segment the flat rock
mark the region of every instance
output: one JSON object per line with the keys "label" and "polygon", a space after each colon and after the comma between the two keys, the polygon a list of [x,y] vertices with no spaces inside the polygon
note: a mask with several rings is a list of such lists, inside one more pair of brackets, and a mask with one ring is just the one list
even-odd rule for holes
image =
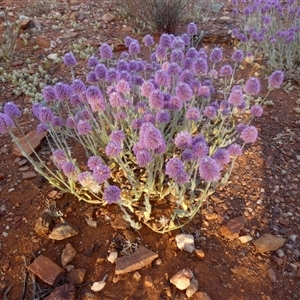
{"label": "flat rock", "polygon": [[74,283],[72,284],[78,285],[83,283],[86,272],[86,269],[82,268],[77,268],[79,269],[73,269],[67,274],[66,279],[69,282]]}
{"label": "flat rock", "polygon": [[65,270],[63,269],[55,263],[50,259],[42,255],[39,255],[28,267],[28,269],[41,279],[43,281],[53,286],[56,286],[64,275],[65,274]]}
{"label": "flat rock", "polygon": [[36,177],[37,175],[36,173],[32,171],[27,171],[29,172],[22,173],[22,180],[31,179]]}
{"label": "flat rock", "polygon": [[242,244],[245,244],[251,241],[253,238],[251,235],[243,235],[245,236],[240,236],[239,239]]}
{"label": "flat rock", "polygon": [[46,300],[75,300],[76,298],[76,289],[73,283],[66,283],[54,289],[50,294],[50,295],[43,299]]}
{"label": "flat rock", "polygon": [[[33,152],[34,151],[30,148],[36,149],[40,144],[42,140],[46,135],[48,133],[42,132],[44,133],[37,133],[36,130],[32,130],[23,137],[19,138],[18,137],[18,142],[19,142],[22,148],[25,152],[26,154],[30,156]],[[14,143],[13,144],[13,154],[17,156],[23,156],[21,149]]]}
{"label": "flat rock", "polygon": [[53,217],[54,216],[52,216],[46,212],[44,212],[41,217],[39,217],[35,224],[34,231],[40,236],[46,238],[48,238],[48,236],[51,232],[55,225],[55,221]]}
{"label": "flat rock", "polygon": [[203,292],[196,292],[194,295],[193,300],[211,300],[211,299],[208,295],[207,293]]}
{"label": "flat rock", "polygon": [[77,252],[76,251],[70,243],[68,243],[64,249],[61,256],[61,259],[63,267],[65,267],[68,263],[72,261],[72,259],[76,256]]}
{"label": "flat rock", "polygon": [[186,268],[176,273],[170,280],[170,282],[176,286],[179,290],[183,290],[187,289],[190,285],[192,277],[193,279],[193,275],[192,271],[188,268]]}
{"label": "flat rock", "polygon": [[225,224],[221,226],[220,231],[222,235],[230,239],[234,239],[239,237],[240,230],[243,228],[245,220],[244,216],[240,216],[230,220]]}
{"label": "flat rock", "polygon": [[276,274],[274,270],[270,268],[267,270],[268,279],[269,278],[272,283],[275,283],[277,281],[276,276]]}
{"label": "flat rock", "polygon": [[177,245],[177,246],[180,250],[184,250],[190,253],[191,253],[195,250],[194,241],[194,236],[190,234],[177,234],[175,238]]}
{"label": "flat rock", "polygon": [[69,223],[66,223],[62,224],[57,224],[49,235],[48,237],[51,239],[58,240],[63,240],[70,237],[77,235],[79,232],[78,228],[74,225],[68,224]]}
{"label": "flat rock", "polygon": [[157,254],[150,250],[142,246],[140,246],[134,253],[123,257],[117,258],[116,262],[116,266],[115,273],[118,274],[123,274],[138,270],[148,265],[155,259],[159,256]]}
{"label": "flat rock", "polygon": [[284,238],[275,236],[271,234],[265,234],[259,238],[253,243],[257,251],[261,253],[272,251],[275,251],[281,247],[282,247],[285,242],[285,240]]}
{"label": "flat rock", "polygon": [[198,290],[198,281],[194,278],[192,278],[190,284],[186,290],[186,294],[188,298],[191,298]]}
{"label": "flat rock", "polygon": [[114,15],[110,13],[105,13],[107,14],[104,14],[101,18],[102,21],[106,22],[110,22],[114,20],[115,18],[115,16]]}

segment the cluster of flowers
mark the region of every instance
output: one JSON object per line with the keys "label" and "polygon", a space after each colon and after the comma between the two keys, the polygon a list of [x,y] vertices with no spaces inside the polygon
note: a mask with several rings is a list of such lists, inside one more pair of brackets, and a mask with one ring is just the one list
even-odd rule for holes
{"label": "cluster of flowers", "polygon": [[261,0],[250,1],[240,0],[232,0],[233,7],[233,15],[239,15],[238,5],[240,1],[242,17],[238,16],[239,24],[239,28],[232,29],[232,36],[236,38],[240,41],[240,47],[246,51],[250,56],[263,53],[267,56],[269,67],[273,70],[277,68],[293,69],[295,65],[299,60],[300,26],[300,6],[298,1],[294,0],[285,1]]}
{"label": "cluster of flowers", "polygon": [[[214,48],[209,53],[203,48],[198,50],[189,46],[191,38],[197,31],[196,24],[190,23],[186,34],[179,36],[163,34],[155,48],[153,38],[148,34],[143,41],[145,46],[154,50],[149,61],[137,59],[141,47],[137,40],[127,37],[125,43],[129,52],[123,52],[118,60],[113,60],[113,52],[109,44],[102,44],[99,50],[99,56],[92,56],[88,61],[87,67],[91,70],[86,77],[87,85],[80,79],[74,77],[71,84],[59,82],[52,86],[46,86],[43,91],[44,102],[33,104],[33,113],[41,123],[37,127],[37,132],[46,132],[52,137],[53,161],[61,175],[54,178],[77,197],[88,201],[95,197],[102,203],[118,203],[132,226],[139,227],[132,215],[139,213],[139,220],[153,227],[150,223],[159,223],[159,219],[153,220],[151,214],[155,208],[155,201],[165,201],[165,195],[175,192],[177,200],[170,216],[162,216],[161,231],[174,229],[174,220],[180,218],[191,218],[199,208],[202,202],[224,176],[229,177],[235,159],[240,155],[245,144],[255,142],[258,135],[257,129],[249,123],[255,117],[260,117],[263,112],[262,106],[254,101],[260,92],[260,81],[254,77],[247,80],[244,86],[234,85],[234,75],[237,65],[244,60],[244,53],[237,49],[232,56],[232,64],[222,64],[223,54],[221,48]],[[9,102],[4,107],[4,113],[0,113],[0,133],[12,132],[13,120],[20,117],[20,112],[14,104]],[[79,167],[68,143],[71,137],[83,146],[87,154],[87,167]],[[276,71],[269,77],[269,87],[278,88],[282,83],[284,77],[282,71]],[[64,55],[64,63],[70,67],[73,75],[77,61],[71,52]],[[245,114],[244,123],[236,124]],[[123,176],[116,175],[121,169]]]}

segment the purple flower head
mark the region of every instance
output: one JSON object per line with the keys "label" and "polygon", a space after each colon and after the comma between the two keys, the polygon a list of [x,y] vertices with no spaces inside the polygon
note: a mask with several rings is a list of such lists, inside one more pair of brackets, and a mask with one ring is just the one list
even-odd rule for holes
{"label": "purple flower head", "polygon": [[210,57],[209,58],[211,62],[216,63],[221,62],[223,57],[222,50],[220,48],[216,47],[211,51]]}
{"label": "purple flower head", "polygon": [[208,67],[207,60],[205,58],[199,57],[194,62],[193,66],[193,70],[196,76],[197,75],[206,75],[208,71]]}
{"label": "purple flower head", "polygon": [[94,170],[94,168],[95,168],[102,165],[102,159],[100,157],[96,156],[91,156],[88,160],[87,165],[90,170]]}
{"label": "purple flower head", "polygon": [[155,124],[155,116],[150,112],[145,112],[142,117],[142,119],[143,123],[148,122],[154,124]]}
{"label": "purple flower head", "polygon": [[55,91],[53,87],[51,86],[45,86],[42,91],[43,97],[46,102],[48,102],[55,101],[56,99]]}
{"label": "purple flower head", "polygon": [[135,39],[132,38],[128,36],[128,38],[127,36],[124,40],[124,45],[128,48],[131,42],[135,40]]}
{"label": "purple flower head", "polygon": [[188,34],[184,34],[180,36],[182,37],[181,38],[184,42],[187,47],[190,43],[190,38]]}
{"label": "purple flower head", "polygon": [[282,71],[278,70],[277,70],[273,72],[269,78],[268,82],[270,87],[274,88],[278,88],[282,85],[284,78],[284,73]]}
{"label": "purple flower head", "polygon": [[45,123],[41,123],[37,126],[36,130],[37,134],[41,134],[47,132],[49,129],[49,125]]}
{"label": "purple flower head", "polygon": [[185,44],[181,37],[175,37],[173,41],[172,42],[172,48],[177,49],[183,49],[185,48]]}
{"label": "purple flower head", "polygon": [[39,118],[39,113],[40,109],[44,106],[39,103],[34,103],[32,106],[32,111],[33,115],[37,118]]}
{"label": "purple flower head", "polygon": [[133,119],[131,123],[131,125],[133,129],[134,130],[138,130],[140,129],[143,122],[141,119],[137,118],[138,119]]}
{"label": "purple flower head", "polygon": [[245,84],[244,91],[249,95],[257,95],[260,91],[260,83],[258,79],[254,77],[250,77]]}
{"label": "purple flower head", "polygon": [[154,45],[154,41],[152,36],[150,35],[146,35],[143,39],[143,41],[146,47],[150,47]]}
{"label": "purple flower head", "polygon": [[97,58],[95,56],[91,56],[88,61],[87,66],[90,68],[94,68],[99,62]]}
{"label": "purple flower head", "polygon": [[247,107],[246,101],[243,101],[242,103],[236,106],[236,108],[237,108],[239,112],[245,112],[245,111]]}
{"label": "purple flower head", "polygon": [[108,69],[106,74],[106,78],[105,78],[108,83],[115,82],[117,82],[119,79],[119,73],[116,69],[112,68]]}
{"label": "purple flower head", "polygon": [[63,84],[65,83],[57,82],[54,87],[56,99],[61,102],[61,101],[66,100],[71,98],[72,92],[71,87],[67,84]]}
{"label": "purple flower head", "polygon": [[118,157],[122,151],[122,145],[119,143],[114,141],[110,141],[107,145],[105,149],[105,152],[107,156],[114,157]]}
{"label": "purple flower head", "polygon": [[199,49],[198,53],[198,57],[201,58],[205,59],[207,61],[208,56],[205,48],[200,48],[202,49]]}
{"label": "purple flower head", "polygon": [[230,158],[229,154],[227,150],[223,148],[220,148],[214,153],[213,158],[214,159],[222,166],[228,164],[230,162]]}
{"label": "purple flower head", "polygon": [[158,45],[155,52],[155,56],[157,61],[163,61],[167,59],[167,48],[164,47],[160,45]]}
{"label": "purple flower head", "polygon": [[96,83],[98,80],[97,76],[95,72],[96,71],[90,71],[87,75],[86,79],[88,83]]}
{"label": "purple flower head", "polygon": [[107,189],[104,190],[104,194],[103,196],[104,200],[108,202],[108,204],[117,203],[120,199],[121,201],[121,191],[117,186],[111,185],[105,188]]}
{"label": "purple flower head", "polygon": [[186,118],[191,121],[199,121],[200,119],[200,111],[199,109],[195,107],[192,107],[188,109],[186,113]]}
{"label": "purple flower head", "polygon": [[240,133],[248,126],[245,124],[241,123],[236,126],[236,130],[239,134]]}
{"label": "purple flower head", "polygon": [[233,70],[231,66],[227,64],[223,66],[222,66],[219,73],[221,77],[222,76],[227,77],[227,76],[231,76],[233,72]]}
{"label": "purple flower head", "polygon": [[203,114],[204,116],[210,119],[215,119],[217,115],[217,111],[216,111],[215,107],[214,107],[210,105],[208,106],[204,109]]}
{"label": "purple flower head", "polygon": [[221,175],[221,167],[216,160],[210,157],[206,156],[206,157],[201,158],[200,162],[199,171],[200,177],[204,179],[207,182],[216,182],[220,179]]}
{"label": "purple flower head", "polygon": [[198,143],[198,142],[205,143],[206,145],[206,140],[204,136],[201,134],[195,134],[197,135],[193,136],[192,141],[192,145],[194,145]]}
{"label": "purple flower head", "polygon": [[99,164],[93,168],[93,178],[98,184],[102,184],[103,183],[110,178],[110,168],[108,166],[101,164]]}
{"label": "purple flower head", "polygon": [[71,87],[71,91],[76,94],[81,94],[85,93],[86,89],[86,87],[82,80],[78,79],[76,79],[72,82]]}
{"label": "purple flower head", "polygon": [[210,102],[210,106],[213,106],[217,111],[220,107],[220,106],[218,102],[219,101],[212,101],[214,102]]}
{"label": "purple flower head", "polygon": [[165,48],[170,48],[171,46],[171,39],[169,34],[163,33],[165,34],[162,34],[159,41],[159,45]]}
{"label": "purple flower head", "polygon": [[124,93],[124,94],[129,92],[130,90],[130,86],[128,82],[122,79],[118,81],[116,85],[116,91],[120,93]]}
{"label": "purple flower head", "polygon": [[66,162],[67,162],[67,157],[66,153],[62,150],[61,149],[57,149],[55,150],[54,150],[52,155],[53,157],[53,161],[56,166],[60,169],[61,169],[63,164]]}
{"label": "purple flower head", "polygon": [[169,122],[171,118],[170,113],[166,110],[159,110],[158,112],[157,110],[156,116],[155,118],[157,123],[167,123]]}
{"label": "purple flower head", "polygon": [[190,47],[186,53],[186,57],[193,59],[196,59],[197,58],[199,54],[197,50],[193,47],[191,47],[191,49]]}
{"label": "purple flower head", "polygon": [[170,99],[169,104],[169,108],[172,109],[181,110],[183,106],[183,101],[178,98],[179,97],[172,96]]}
{"label": "purple flower head", "polygon": [[187,32],[189,36],[191,36],[196,35],[198,30],[197,31],[197,27],[195,23],[192,22],[188,24]]}
{"label": "purple flower head", "polygon": [[99,49],[100,55],[101,58],[106,60],[107,59],[111,59],[113,55],[112,49],[107,43],[103,43],[100,47]]}
{"label": "purple flower head", "polygon": [[179,81],[186,83],[186,84],[191,85],[193,83],[194,79],[194,75],[192,71],[188,69],[186,69],[180,74],[179,79]]}
{"label": "purple flower head", "polygon": [[77,62],[75,57],[73,53],[71,52],[69,52],[65,54],[63,58],[63,61],[66,66],[71,67],[75,66]]}
{"label": "purple flower head", "polygon": [[179,64],[181,64],[183,60],[184,56],[184,54],[182,50],[180,49],[173,49],[171,53],[170,62],[175,62]]}
{"label": "purple flower head", "polygon": [[111,106],[111,107],[115,108],[122,107],[125,105],[125,101],[122,95],[118,92],[112,92],[109,96],[109,102]]}
{"label": "purple flower head", "polygon": [[117,64],[117,69],[119,72],[124,71],[128,71],[129,69],[128,62],[126,60],[120,59]]}
{"label": "purple flower head", "polygon": [[263,109],[261,105],[255,104],[257,105],[252,106],[250,110],[251,114],[256,117],[261,117],[263,113]]}
{"label": "purple flower head", "polygon": [[152,92],[153,92],[155,88],[154,87],[153,83],[150,81],[146,81],[142,84],[141,89],[141,95],[145,97],[149,97],[151,93]]}
{"label": "purple flower head", "polygon": [[243,103],[244,101],[244,95],[242,90],[240,86],[234,86],[228,98],[228,103],[232,104],[233,105],[237,106]]}
{"label": "purple flower head", "polygon": [[184,70],[191,70],[193,69],[193,65],[194,61],[192,58],[187,57],[187,59],[186,57],[183,63],[183,66],[182,66]]}
{"label": "purple flower head", "polygon": [[90,105],[93,112],[97,112],[104,111],[105,109],[105,103],[103,95],[99,88],[95,86],[89,86],[86,91],[86,96],[87,100]]}
{"label": "purple flower head", "polygon": [[162,70],[158,70],[155,74],[155,81],[159,86],[168,87],[171,85],[171,79],[167,72]]}
{"label": "purple flower head", "polygon": [[167,73],[171,76],[175,76],[179,75],[181,71],[181,67],[176,63],[175,62],[171,62],[168,66]]}
{"label": "purple flower head", "polygon": [[182,150],[188,148],[190,148],[192,145],[192,137],[190,133],[186,131],[180,131],[176,136],[174,140],[174,142],[177,147],[178,148]]}
{"label": "purple flower head", "polygon": [[135,40],[131,42],[129,46],[129,49],[128,50],[131,55],[134,55],[140,53],[140,46],[137,40]]}
{"label": "purple flower head", "polygon": [[79,135],[85,135],[91,132],[92,130],[92,128],[89,122],[85,120],[79,120],[77,124],[77,130]]}
{"label": "purple flower head", "polygon": [[58,116],[54,116],[51,122],[52,127],[59,127],[64,126],[64,121]]}
{"label": "purple flower head", "polygon": [[138,71],[139,66],[137,61],[135,60],[131,60],[128,65],[128,69],[130,72],[134,71]]}
{"label": "purple flower head", "polygon": [[122,79],[128,82],[132,81],[131,80],[131,76],[129,72],[127,71],[122,71],[118,74],[120,75],[119,77],[120,81]]}
{"label": "purple flower head", "polygon": [[107,68],[104,64],[100,63],[96,65],[94,71],[98,80],[102,80],[106,79]]}
{"label": "purple flower head", "polygon": [[90,172],[86,171],[87,172],[83,172],[79,174],[78,173],[78,178],[77,178],[79,182],[83,187],[88,188],[92,191],[92,192],[97,193],[99,192],[101,188],[100,187],[94,180],[92,175]]}
{"label": "purple flower head", "polygon": [[227,151],[230,156],[235,157],[242,155],[242,150],[241,146],[235,143],[233,144],[232,144],[228,147]]}
{"label": "purple flower head", "polygon": [[158,89],[157,89],[153,91],[152,91],[149,98],[149,104],[151,108],[158,109],[163,109],[164,107],[164,95],[162,91]]}
{"label": "purple flower head", "polygon": [[[127,51],[123,51],[120,56],[120,59],[128,59],[129,57],[129,53]],[[127,48],[129,45],[128,46],[125,45]]]}
{"label": "purple flower head", "polygon": [[116,130],[112,131],[109,137],[110,137],[110,141],[113,141],[120,144],[124,141],[126,136],[125,135],[123,131],[121,130]]}
{"label": "purple flower head", "polygon": [[12,120],[8,115],[4,113],[0,113],[0,134],[4,134],[8,132],[14,125],[14,124]]}
{"label": "purple flower head", "polygon": [[17,106],[12,102],[6,102],[4,106],[4,113],[12,119],[17,118],[19,118],[21,116],[21,112]]}
{"label": "purple flower head", "polygon": [[176,87],[175,92],[176,90],[176,95],[180,100],[185,102],[191,100],[193,96],[193,92],[191,88],[187,83],[183,82],[179,82],[177,86]]}
{"label": "purple flower head", "polygon": [[183,161],[189,161],[193,159],[194,157],[194,153],[192,149],[186,149],[182,151],[181,156]]}
{"label": "purple flower head", "polygon": [[148,122],[146,122],[142,124],[140,131],[140,139],[141,143],[145,146],[145,149],[154,150],[165,144],[162,134],[159,129],[155,127],[152,123]]}
{"label": "purple flower head", "polygon": [[188,182],[189,180],[188,174],[186,173],[183,162],[178,158],[170,158],[166,164],[166,166],[165,171],[166,175],[170,176],[176,183],[181,184]]}
{"label": "purple flower head", "polygon": [[239,32],[237,28],[234,28],[231,33],[232,37],[235,38],[238,36]]}
{"label": "purple flower head", "polygon": [[[88,110],[84,109],[81,109],[80,112],[79,110],[75,116],[75,121],[78,122],[80,120],[89,120],[90,118],[90,112],[89,114]],[[77,128],[77,125],[76,126]]]}
{"label": "purple flower head", "polygon": [[201,140],[195,143],[193,143],[192,150],[195,158],[199,159],[204,157],[208,155],[209,149],[204,138],[204,141],[201,141]]}
{"label": "purple flower head", "polygon": [[39,118],[40,122],[45,123],[51,123],[54,117],[54,115],[50,108],[46,107],[41,107],[38,112],[38,120]]}
{"label": "purple flower head", "polygon": [[74,117],[71,117],[69,116],[66,121],[66,126],[71,129],[75,129],[77,127],[76,123],[74,119]]}
{"label": "purple flower head", "polygon": [[235,50],[231,57],[232,60],[236,62],[242,62],[244,58],[244,54],[242,50]]}
{"label": "purple flower head", "polygon": [[75,165],[71,162],[65,161],[67,162],[62,163],[62,165],[61,167],[64,174],[64,175],[70,179],[77,179],[78,172]]}
{"label": "purple flower head", "polygon": [[203,86],[205,85],[201,86],[198,89],[197,95],[205,98],[209,98],[211,93],[210,90],[211,89],[207,86]]}
{"label": "purple flower head", "polygon": [[137,151],[136,150],[135,156],[136,154],[136,160],[137,164],[141,167],[145,167],[150,163],[153,161],[152,155],[151,154],[148,150],[142,149]]}
{"label": "purple flower head", "polygon": [[258,131],[257,131],[256,127],[252,126],[246,126],[241,133],[241,139],[246,143],[254,143],[256,140],[258,135]]}
{"label": "purple flower head", "polygon": [[230,108],[230,105],[228,101],[226,100],[222,100],[220,103],[220,109],[222,110],[226,110]]}

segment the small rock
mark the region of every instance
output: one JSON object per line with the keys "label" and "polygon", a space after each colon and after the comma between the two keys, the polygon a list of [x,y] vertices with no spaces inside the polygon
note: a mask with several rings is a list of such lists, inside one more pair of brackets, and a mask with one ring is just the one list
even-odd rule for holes
{"label": "small rock", "polygon": [[150,288],[154,286],[153,279],[152,280],[151,276],[147,275],[145,276],[144,285],[146,288]]}
{"label": "small rock", "polygon": [[69,273],[70,272],[74,269],[74,265],[68,264],[70,265],[65,266],[65,270]]}
{"label": "small rock", "polygon": [[299,267],[296,273],[296,277],[299,278],[300,278],[300,269]]}
{"label": "small rock", "polygon": [[155,262],[155,265],[158,266],[162,264],[162,260],[161,259],[157,259]]}
{"label": "small rock", "polygon": [[36,177],[37,175],[36,173],[32,171],[29,171],[22,174],[22,180],[31,179]]}
{"label": "small rock", "polygon": [[285,255],[283,250],[282,249],[278,249],[276,252],[277,256],[280,258],[284,257],[284,255]]}
{"label": "small rock", "polygon": [[129,224],[123,217],[121,214],[117,214],[113,221],[111,222],[110,223],[110,224],[114,230],[124,230],[128,228],[129,228],[130,225]]}
{"label": "small rock", "polygon": [[253,237],[249,235],[244,235],[246,236],[240,236],[239,239],[242,244],[245,244],[251,241],[252,239],[253,241]]}
{"label": "small rock", "polygon": [[194,236],[189,234],[177,234],[175,238],[177,245],[177,246],[180,250],[184,250],[190,253],[191,253],[195,250],[194,243]]}
{"label": "small rock", "polygon": [[275,236],[271,234],[265,234],[259,238],[253,243],[255,247],[258,252],[262,253],[270,251],[275,251],[281,247],[282,247],[285,242],[285,240],[284,238]]}
{"label": "small rock", "polygon": [[8,233],[3,231],[2,233],[3,237],[7,237],[8,235]]}
{"label": "small rock", "polygon": [[50,191],[47,195],[47,197],[52,198],[52,199],[56,197],[58,193],[58,191],[57,190],[54,190]]}
{"label": "small rock", "polygon": [[290,268],[294,271],[292,272],[296,272],[298,268],[296,264],[292,263],[289,264]]}
{"label": "small rock", "polygon": [[267,274],[271,282],[274,283],[277,281],[276,276],[276,274],[274,270],[270,268],[267,270]]}
{"label": "small rock", "polygon": [[239,237],[240,230],[243,228],[245,220],[244,216],[240,216],[230,220],[225,224],[221,226],[220,230],[222,235],[230,239],[234,239]]}
{"label": "small rock", "polygon": [[35,225],[34,230],[39,236],[46,238],[48,238],[48,236],[51,232],[53,229],[55,225],[55,221],[53,217],[54,216],[52,216],[46,212],[44,212],[41,217],[39,217]]}
{"label": "small rock", "polygon": [[34,22],[29,18],[25,17],[21,19],[20,25],[21,29],[25,30],[28,29],[33,28],[34,26]]}
{"label": "small rock", "polygon": [[68,273],[66,277],[67,281],[68,281],[74,284],[74,285],[78,285],[83,283],[86,272],[86,269],[82,268],[77,268],[79,269],[73,269]]}
{"label": "small rock", "polygon": [[93,253],[94,251],[93,250],[94,246],[91,246],[87,247],[85,250],[84,248],[83,254],[88,257],[90,257]]}
{"label": "small rock", "polygon": [[50,294],[50,295],[43,299],[46,300],[75,300],[76,298],[76,289],[73,283],[66,283],[54,289]]}
{"label": "small rock", "polygon": [[108,13],[104,14],[101,18],[101,20],[105,22],[109,22],[113,21],[115,17],[111,13]]}
{"label": "small rock", "polygon": [[41,279],[43,281],[49,284],[49,285],[56,286],[64,275],[65,274],[65,270],[60,267],[50,259],[42,255],[39,255],[28,267],[28,269]]}
{"label": "small rock", "polygon": [[118,274],[123,274],[134,271],[138,270],[150,264],[151,264],[152,261],[158,257],[158,254],[157,254],[150,250],[142,246],[140,246],[134,253],[126,256],[117,258],[116,262],[116,266],[115,273]]}
{"label": "small rock", "polygon": [[196,257],[199,259],[203,259],[205,256],[205,254],[203,250],[199,249],[195,249],[194,254],[195,252]]}
{"label": "small rock", "polygon": [[193,300],[211,300],[211,299],[208,295],[207,293],[203,292],[196,292],[194,295]]}
{"label": "small rock", "polygon": [[61,258],[62,264],[64,268],[68,263],[72,261],[72,259],[76,256],[77,252],[76,251],[72,246],[70,243],[68,243],[62,253]]}
{"label": "small rock", "polygon": [[62,224],[57,224],[49,235],[49,238],[56,240],[61,240],[77,235],[79,232],[78,228],[74,225],[68,224],[69,223],[66,223]]}
{"label": "small rock", "polygon": [[0,173],[0,181],[1,181],[6,178],[5,174],[4,173]]}
{"label": "small rock", "polygon": [[194,278],[192,279],[191,280],[190,284],[186,290],[186,294],[188,298],[191,298],[198,290],[198,281]]}
{"label": "small rock", "polygon": [[135,273],[134,271],[133,277],[136,281],[140,281],[141,279],[141,275],[137,270]]}
{"label": "small rock", "polygon": [[179,290],[183,290],[187,289],[191,282],[191,278],[193,278],[193,274],[191,270],[188,268],[186,268],[176,273],[170,280],[170,282],[176,286]]}
{"label": "small rock", "polygon": [[100,297],[89,292],[86,292],[84,295],[84,296],[83,300],[100,300]]}
{"label": "small rock", "polygon": [[126,25],[121,28],[121,32],[126,33],[131,33],[133,29],[131,28],[133,27],[127,26]]}
{"label": "small rock", "polygon": [[52,53],[48,55],[47,58],[51,60],[57,60],[58,58],[58,54],[56,53]]}
{"label": "small rock", "polygon": [[[18,138],[18,142],[19,142],[22,148],[25,152],[26,154],[30,156],[33,152],[32,148],[33,149],[34,149],[39,146],[42,140],[46,135],[47,133],[45,132],[41,133],[37,133],[36,130],[33,130],[28,133],[27,133],[25,137]],[[23,156],[22,152],[18,146],[14,143],[13,146],[13,154],[17,156]]]}
{"label": "small rock", "polygon": [[11,263],[7,262],[3,264],[2,268],[1,268],[3,272],[5,272],[9,269],[10,265],[10,264]]}
{"label": "small rock", "polygon": [[85,220],[88,225],[89,226],[93,228],[96,228],[97,226],[97,222],[91,218],[85,218]]}
{"label": "small rock", "polygon": [[214,220],[218,218],[218,214],[212,212],[205,214],[205,216],[206,220],[211,221],[209,220]]}
{"label": "small rock", "polygon": [[96,282],[95,281],[91,287],[91,290],[96,292],[100,291],[105,287],[106,283],[103,279],[102,281]]}
{"label": "small rock", "polygon": [[289,226],[289,220],[283,218],[279,218],[279,223],[287,227]]}
{"label": "small rock", "polygon": [[107,258],[108,261],[113,264],[113,262],[114,264],[118,256],[118,252],[111,252]]}

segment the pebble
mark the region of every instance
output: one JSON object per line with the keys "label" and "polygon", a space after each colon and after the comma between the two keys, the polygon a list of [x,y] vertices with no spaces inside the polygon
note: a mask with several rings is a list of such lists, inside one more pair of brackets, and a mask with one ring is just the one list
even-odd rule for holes
{"label": "pebble", "polygon": [[281,249],[280,249],[276,251],[277,256],[280,258],[284,257],[284,255],[285,255],[283,250]]}
{"label": "pebble", "polygon": [[267,272],[267,274],[271,282],[274,283],[277,281],[276,276],[276,275],[275,271],[271,268],[269,268]]}
{"label": "pebble", "polygon": [[118,256],[118,252],[111,252],[107,258],[108,261],[113,264],[113,262],[114,264]]}
{"label": "pebble", "polygon": [[193,277],[193,275],[192,271],[188,268],[186,268],[176,273],[170,280],[170,282],[176,286],[179,290],[184,290],[188,288]]}
{"label": "pebble", "polygon": [[137,271],[135,271],[133,275],[133,277],[136,281],[140,281],[141,279],[141,274]]}
{"label": "pebble", "polygon": [[190,253],[191,253],[195,250],[194,241],[194,236],[190,234],[177,234],[175,238],[177,245],[177,246],[180,250],[184,250]]}
{"label": "pebble", "polygon": [[250,235],[243,235],[245,236],[240,236],[239,239],[242,244],[245,244],[251,241],[252,239],[253,241],[253,237]]}
{"label": "pebble", "polygon": [[152,277],[148,275],[146,275],[144,281],[144,286],[147,288],[151,288],[155,285],[154,284]]}
{"label": "pebble", "polygon": [[199,249],[195,249],[194,254],[195,252],[196,257],[201,260],[202,259],[205,257],[205,254],[203,250]]}

